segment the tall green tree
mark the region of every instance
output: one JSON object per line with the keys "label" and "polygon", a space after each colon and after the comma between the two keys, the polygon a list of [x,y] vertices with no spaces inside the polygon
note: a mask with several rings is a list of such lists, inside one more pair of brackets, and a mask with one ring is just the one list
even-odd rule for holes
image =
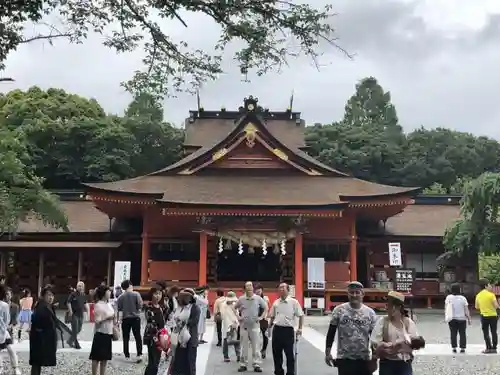
{"label": "tall green tree", "polygon": [[403,166],[399,165],[403,159],[403,148],[405,144],[405,136],[399,124],[395,108],[391,102],[390,94],[383,89],[374,77],[369,77],[360,81],[356,86],[355,92],[347,102],[343,119],[330,125],[322,125],[318,124],[308,129],[306,140],[316,157],[325,163],[352,174],[357,177],[383,183],[391,183],[396,184],[400,181],[397,171]]}
{"label": "tall green tree", "polygon": [[500,253],[500,174],[487,172],[483,174],[476,179],[471,181],[466,188],[461,203],[461,218],[452,226],[446,231],[443,241],[446,249],[452,253],[460,255],[479,252],[488,255]]}
{"label": "tall green tree", "polygon": [[44,186],[53,189],[79,189],[81,182],[110,181],[138,176],[154,171],[178,160],[181,155],[182,131],[163,121],[163,109],[153,97],[144,94],[134,100],[126,111],[127,116],[106,115],[101,107],[95,100],[91,100],[56,89],[42,90],[35,87],[24,92],[16,90],[0,97],[0,125],[23,133],[27,142],[27,148],[37,175],[44,177]]}
{"label": "tall green tree", "polygon": [[[129,52],[142,48],[144,53],[144,69],[135,73],[134,78],[124,84],[127,89],[136,93],[148,92],[156,96],[163,96],[179,90],[196,88],[206,81],[213,80],[223,71],[223,58],[227,53],[227,46],[236,41],[238,47],[233,57],[243,73],[253,70],[260,76],[272,69],[280,69],[292,56],[307,55],[316,63],[325,45],[329,45],[338,48],[331,18],[333,14],[331,4],[319,10],[302,2],[286,2],[275,0],[230,0],[210,1],[180,0],[146,1],[132,0],[95,2],[88,0],[21,0],[0,2],[0,18],[2,22],[2,31],[0,35],[0,71],[9,53],[17,49],[21,44],[42,40],[52,41],[57,38],[64,38],[76,43],[84,43],[90,30],[105,35],[104,44],[120,52]],[[191,48],[184,40],[175,40],[171,34],[172,28],[177,26],[187,33],[193,32],[184,18],[188,13],[202,15],[219,26],[220,34],[214,49],[203,50]],[[47,33],[29,34],[29,22],[39,23],[39,27],[46,26]],[[62,25],[41,24],[42,19],[47,13],[56,17]]]}
{"label": "tall green tree", "polygon": [[163,108],[153,96],[145,94],[141,94],[132,101],[125,112],[125,116],[122,120],[122,124],[133,136],[135,141],[131,158],[131,166],[137,175],[149,173],[165,167],[179,160],[182,156],[182,145],[184,137],[183,131],[173,126],[169,123],[163,121]]}
{"label": "tall green tree", "polygon": [[0,235],[17,232],[18,223],[34,216],[47,224],[67,230],[67,219],[59,204],[58,198],[43,188],[43,179],[36,175],[30,159],[22,133],[15,131],[11,131],[0,124]]}

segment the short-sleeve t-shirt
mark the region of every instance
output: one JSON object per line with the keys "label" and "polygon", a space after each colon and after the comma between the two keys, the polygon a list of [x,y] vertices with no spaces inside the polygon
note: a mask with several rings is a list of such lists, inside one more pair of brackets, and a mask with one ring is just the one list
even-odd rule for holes
{"label": "short-sleeve t-shirt", "polygon": [[241,296],[236,304],[236,308],[239,309],[242,320],[242,325],[244,329],[253,328],[259,325],[258,317],[260,316],[258,312],[267,308],[267,304],[262,297],[255,294],[253,294],[250,298],[245,295]]}
{"label": "short-sleeve t-shirt", "polygon": [[445,302],[445,306],[450,303],[451,309],[452,314],[451,319],[458,320],[466,320],[466,315],[465,311],[468,305],[468,301],[464,296],[460,295],[451,295],[451,294],[446,297]]}
{"label": "short-sleeve t-shirt", "polygon": [[361,305],[361,307],[357,309],[352,308],[349,303],[345,303],[334,308],[332,315],[331,324],[337,326],[337,358],[342,359],[361,359],[366,360],[370,358],[370,336],[375,326],[377,319],[376,313],[372,309],[365,305]]}
{"label": "short-sleeve t-shirt", "polygon": [[484,289],[476,295],[476,304],[479,309],[481,316],[486,317],[493,317],[497,316],[497,312],[495,306],[496,295],[493,293],[485,289]]}

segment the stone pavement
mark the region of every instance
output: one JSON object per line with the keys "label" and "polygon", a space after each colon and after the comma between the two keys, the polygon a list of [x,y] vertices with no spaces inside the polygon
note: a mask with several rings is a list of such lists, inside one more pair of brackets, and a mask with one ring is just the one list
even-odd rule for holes
{"label": "stone pavement", "polygon": [[[427,348],[417,353],[414,364],[414,375],[436,374],[445,375],[491,375],[500,373],[500,355],[484,355],[479,352],[483,349],[479,320],[475,320],[468,330],[468,347],[467,354],[452,354],[449,344],[449,335],[447,326],[440,316],[420,316],[418,323],[419,332],[427,339]],[[298,374],[336,375],[338,371],[325,365],[323,359],[325,336],[329,322],[327,317],[307,317],[302,339],[298,343]],[[58,367],[46,370],[44,374],[61,375],[88,373],[89,367],[88,355],[90,350],[92,334],[92,325],[87,322],[80,337],[82,349],[78,351],[71,348],[61,349],[58,353]],[[209,323],[205,339],[212,344],[200,345],[198,352],[197,375],[237,375],[237,362],[223,363],[221,349],[216,347],[214,341],[214,325]],[[114,358],[110,364],[108,375],[143,374],[144,370],[144,364],[134,364],[126,363],[121,355],[122,343],[117,341],[113,346]],[[27,370],[27,357],[29,349],[28,340],[14,345],[19,353],[22,368]],[[268,358],[263,361],[264,374],[273,374],[272,355],[268,347]],[[135,346],[131,343],[131,353],[135,352]],[[2,355],[5,363],[6,355],[5,351]]]}

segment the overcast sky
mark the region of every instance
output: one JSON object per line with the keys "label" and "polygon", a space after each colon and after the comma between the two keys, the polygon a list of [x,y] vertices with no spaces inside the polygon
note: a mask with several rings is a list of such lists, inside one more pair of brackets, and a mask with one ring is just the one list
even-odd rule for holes
{"label": "overcast sky", "polygon": [[[390,90],[402,124],[407,131],[422,125],[429,127],[442,126],[500,138],[500,100],[497,89],[500,85],[500,0],[332,0],[337,16],[332,20],[339,37],[339,44],[356,57],[351,61],[334,49],[327,50],[320,62],[324,65],[318,72],[307,59],[295,61],[282,73],[252,79],[251,83],[243,82],[237,70],[230,70],[216,81],[208,84],[201,90],[201,103],[206,109],[237,108],[245,96],[252,94],[258,97],[261,105],[277,110],[286,110],[292,89],[295,93],[294,109],[302,112],[307,123],[336,121],[342,117],[345,102],[353,92],[356,82],[366,76],[375,76],[386,90]],[[131,76],[134,70],[140,68],[141,51],[128,55],[118,55],[101,45],[101,38],[93,35],[85,45],[70,45],[59,41],[53,46],[41,43],[24,46],[8,58],[6,71],[0,75],[14,77],[17,82],[1,85],[3,91],[37,85],[43,88],[58,87],[84,96],[96,98],[108,112],[121,113],[131,98],[118,84]],[[183,37],[195,47],[211,48],[217,35],[217,25],[198,15],[187,17],[189,23],[188,36],[184,37],[186,30],[181,26],[168,28],[174,34]],[[187,95],[165,101],[166,119],[180,125],[190,109],[196,108],[196,98]],[[312,5],[321,5],[326,0],[308,0]]]}

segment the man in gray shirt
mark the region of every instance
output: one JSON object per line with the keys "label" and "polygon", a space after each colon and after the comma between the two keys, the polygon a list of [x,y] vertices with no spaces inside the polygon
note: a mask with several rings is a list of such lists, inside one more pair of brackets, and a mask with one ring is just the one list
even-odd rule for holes
{"label": "man in gray shirt", "polygon": [[[263,298],[254,293],[254,288],[252,282],[245,283],[245,295],[241,296],[235,306],[240,314],[240,329],[241,351],[241,357],[240,366],[237,372],[243,372],[247,371],[248,361],[248,352],[251,347],[252,363],[255,372],[262,372],[261,364],[260,341],[260,321],[267,316],[268,308],[267,304]],[[262,312],[260,315],[259,310]]]}
{"label": "man in gray shirt", "polygon": [[139,293],[133,290],[133,286],[129,280],[126,280],[121,283],[121,287],[124,291],[117,300],[117,306],[119,315],[119,319],[122,323],[121,324],[123,339],[123,351],[125,358],[130,359],[130,354],[129,350],[130,332],[132,331],[135,340],[137,353],[137,358],[136,362],[138,363],[142,361],[142,352],[143,346],[141,334],[141,325],[140,314],[142,310],[143,302]]}
{"label": "man in gray shirt", "polygon": [[[338,370],[338,375],[370,375],[374,372],[370,367],[371,352],[370,349],[370,336],[377,320],[374,310],[363,304],[363,285],[356,281],[348,283],[347,291],[349,302],[340,305],[335,307],[332,313],[332,317],[326,339],[325,361],[327,365],[331,366],[335,365]],[[337,357],[335,361],[332,357],[331,349],[337,332]]]}

